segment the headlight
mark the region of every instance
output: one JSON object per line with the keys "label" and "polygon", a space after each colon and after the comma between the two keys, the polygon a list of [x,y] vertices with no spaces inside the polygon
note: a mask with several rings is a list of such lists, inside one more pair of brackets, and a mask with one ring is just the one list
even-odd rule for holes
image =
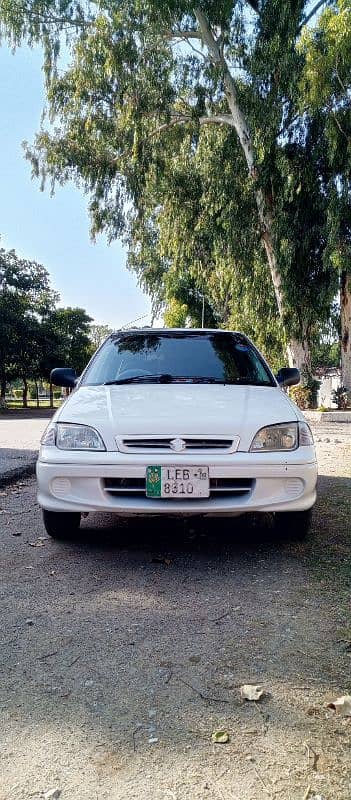
{"label": "headlight", "polygon": [[288,423],[268,426],[259,430],[251,443],[250,452],[263,452],[286,451],[291,451],[296,449],[300,446],[309,446],[313,445],[313,438],[309,426],[303,422],[295,423]]}
{"label": "headlight", "polygon": [[56,446],[61,449],[66,450],[92,450],[105,451],[106,449],[103,441],[99,433],[91,427],[77,424],[64,424],[58,423],[56,427]]}
{"label": "headlight", "polygon": [[249,451],[259,452],[276,451],[290,451],[296,449],[298,445],[298,427],[297,423],[289,423],[285,424],[273,425],[261,429],[254,438]]}

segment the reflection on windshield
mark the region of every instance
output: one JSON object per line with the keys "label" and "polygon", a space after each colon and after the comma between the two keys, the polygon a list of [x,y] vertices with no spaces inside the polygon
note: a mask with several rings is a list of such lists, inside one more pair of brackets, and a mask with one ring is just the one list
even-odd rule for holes
{"label": "reflection on windshield", "polygon": [[[263,361],[243,335],[218,331],[212,333],[165,332],[129,332],[113,335],[97,354],[84,376],[83,384],[96,385],[110,383],[147,382],[171,383],[174,378],[177,382],[186,381],[201,382],[201,379],[216,383],[242,383],[271,386],[275,384]],[[162,375],[168,378],[162,380]]]}

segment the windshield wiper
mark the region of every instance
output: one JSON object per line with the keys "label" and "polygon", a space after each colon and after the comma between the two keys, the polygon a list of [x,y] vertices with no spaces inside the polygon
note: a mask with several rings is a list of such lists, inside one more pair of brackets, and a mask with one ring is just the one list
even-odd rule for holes
{"label": "windshield wiper", "polygon": [[226,382],[211,376],[184,376],[172,375],[168,373],[161,373],[159,374],[146,374],[113,380],[105,382],[104,385],[120,385],[132,383],[145,383],[149,382],[166,383],[207,383],[211,384],[216,383],[224,383]]}
{"label": "windshield wiper", "polygon": [[240,385],[266,386],[270,385],[259,381],[250,380],[246,378],[226,379],[220,379],[210,376],[182,376],[172,375],[168,373],[161,373],[157,374],[145,374],[107,381],[103,385],[119,385],[137,383],[175,383],[204,384]]}
{"label": "windshield wiper", "polygon": [[104,385],[120,385],[132,383],[152,382],[169,383],[172,381],[172,375],[165,373],[161,373],[159,374],[145,374],[118,379],[113,380],[105,382]]}

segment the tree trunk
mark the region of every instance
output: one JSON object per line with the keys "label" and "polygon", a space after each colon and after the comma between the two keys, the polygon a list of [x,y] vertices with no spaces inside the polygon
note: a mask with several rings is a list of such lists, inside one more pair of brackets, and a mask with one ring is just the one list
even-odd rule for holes
{"label": "tree trunk", "polygon": [[341,275],[340,286],[340,301],[341,323],[341,384],[347,388],[350,398],[351,396],[351,275],[344,270]]}
{"label": "tree trunk", "polygon": [[[261,234],[265,249],[279,313],[284,325],[284,299],[281,274],[279,268],[275,249],[273,231],[273,217],[269,206],[262,190],[258,184],[258,174],[256,164],[256,155],[248,125],[238,101],[236,85],[219,45],[205,15],[198,7],[195,11],[203,42],[207,47],[212,61],[222,69],[226,95],[233,122],[232,124],[238,136],[245,158],[249,174],[253,181],[255,198],[261,230]],[[287,348],[287,353],[290,366],[303,367],[303,372],[310,363],[310,352],[307,340],[301,341],[291,339]]]}
{"label": "tree trunk", "polygon": [[288,361],[290,367],[297,367],[303,376],[311,375],[311,357],[310,348],[307,339],[303,337],[301,341],[291,338],[287,346]]}
{"label": "tree trunk", "polygon": [[2,400],[5,400],[6,394],[6,373],[4,367],[2,367],[1,370],[1,393],[0,395]]}
{"label": "tree trunk", "polygon": [[39,382],[35,381],[36,393],[36,405],[38,409],[39,407],[39,390],[38,383]]}
{"label": "tree trunk", "polygon": [[23,378],[23,408],[28,408],[28,386],[27,379],[25,378]]}
{"label": "tree trunk", "polygon": [[54,405],[53,389],[53,385],[50,381],[49,394],[50,401],[49,404],[51,409],[53,409]]}

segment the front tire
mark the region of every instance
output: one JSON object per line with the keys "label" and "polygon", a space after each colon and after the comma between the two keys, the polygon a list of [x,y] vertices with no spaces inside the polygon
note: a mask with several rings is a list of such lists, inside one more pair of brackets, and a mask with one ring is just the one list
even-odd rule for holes
{"label": "front tire", "polygon": [[308,535],[310,530],[312,518],[312,508],[304,511],[279,512],[275,513],[275,527],[278,533],[282,538],[293,539],[299,541],[304,540]]}
{"label": "front tire", "polygon": [[43,520],[46,532],[53,538],[58,539],[68,539],[75,536],[79,530],[81,515],[79,512],[55,512],[44,509],[42,510],[43,516]]}

